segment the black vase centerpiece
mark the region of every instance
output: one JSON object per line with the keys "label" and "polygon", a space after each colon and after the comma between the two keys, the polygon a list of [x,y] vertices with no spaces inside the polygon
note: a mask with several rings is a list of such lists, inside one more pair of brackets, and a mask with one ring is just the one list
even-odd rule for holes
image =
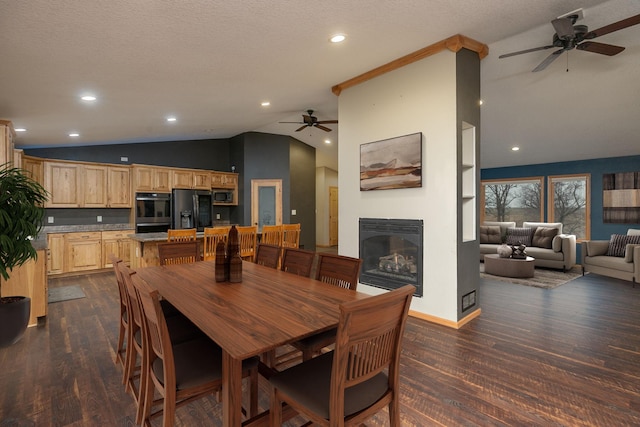
{"label": "black vase centerpiece", "polygon": [[242,280],[242,259],[240,255],[238,233],[237,229],[234,224],[229,231],[227,250],[227,261],[229,268],[229,282],[234,283],[240,283]]}

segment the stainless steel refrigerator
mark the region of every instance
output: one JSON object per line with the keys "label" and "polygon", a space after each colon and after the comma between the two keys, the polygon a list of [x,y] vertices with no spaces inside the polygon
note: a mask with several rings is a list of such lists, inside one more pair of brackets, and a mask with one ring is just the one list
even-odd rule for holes
{"label": "stainless steel refrigerator", "polygon": [[182,229],[195,228],[199,231],[203,231],[204,227],[212,227],[212,195],[210,191],[202,190],[178,189],[173,189],[171,203],[171,229]]}

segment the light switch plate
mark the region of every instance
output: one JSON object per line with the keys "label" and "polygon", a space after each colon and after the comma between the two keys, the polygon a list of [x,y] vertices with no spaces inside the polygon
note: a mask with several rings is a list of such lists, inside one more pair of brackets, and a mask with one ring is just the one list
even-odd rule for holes
{"label": "light switch plate", "polygon": [[291,211],[291,215],[297,215],[297,213],[296,209],[292,209]]}
{"label": "light switch plate", "polygon": [[52,216],[48,216],[47,221],[47,223],[52,224],[54,223],[54,217]]}
{"label": "light switch plate", "polygon": [[102,216],[98,215],[97,218],[97,222],[102,222]]}

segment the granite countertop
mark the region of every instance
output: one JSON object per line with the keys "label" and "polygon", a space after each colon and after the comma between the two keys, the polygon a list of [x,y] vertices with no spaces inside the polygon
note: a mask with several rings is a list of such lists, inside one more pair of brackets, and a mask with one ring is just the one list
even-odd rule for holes
{"label": "granite countertop", "polygon": [[[107,231],[130,230],[134,230],[136,227],[128,223],[122,224],[102,224],[80,225],[69,225],[47,226],[43,226],[37,238],[32,241],[33,246],[36,250],[47,249],[47,233],[65,233],[91,231]],[[166,232],[165,237],[166,239]]]}

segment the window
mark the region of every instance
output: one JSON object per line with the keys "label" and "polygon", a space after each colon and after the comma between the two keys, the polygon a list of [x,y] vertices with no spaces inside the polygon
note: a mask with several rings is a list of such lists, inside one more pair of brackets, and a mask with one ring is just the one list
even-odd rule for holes
{"label": "window", "polygon": [[548,189],[549,198],[548,202],[549,210],[548,214],[549,222],[561,222],[563,225],[563,233],[568,234],[574,234],[578,240],[586,240],[590,239],[590,220],[589,216],[590,208],[590,175],[586,174],[572,175],[548,176]]}
{"label": "window", "polygon": [[543,177],[532,177],[530,178],[482,181],[481,190],[482,203],[481,222],[488,221],[513,221],[520,225],[524,221],[543,221]]}

